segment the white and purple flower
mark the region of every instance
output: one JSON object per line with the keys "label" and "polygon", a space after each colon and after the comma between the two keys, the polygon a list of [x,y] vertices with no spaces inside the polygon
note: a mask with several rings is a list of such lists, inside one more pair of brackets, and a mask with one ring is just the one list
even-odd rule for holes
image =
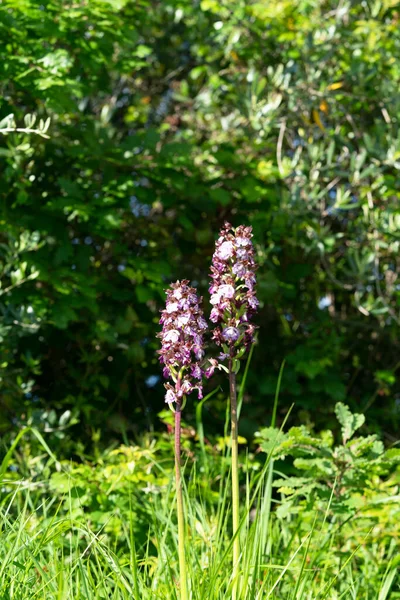
{"label": "white and purple flower", "polygon": [[[224,347],[223,359],[228,358],[235,358],[244,345],[247,349],[254,341],[255,326],[249,322],[256,311],[259,304],[255,291],[256,278],[255,274],[256,266],[254,258],[254,250],[252,242],[252,228],[244,226],[234,228],[226,222],[220,233],[212,260],[211,273],[212,282],[210,288],[212,310],[209,318],[216,326],[213,332],[213,338],[217,344]],[[207,377],[217,368],[217,364],[212,363],[206,372]]]}
{"label": "white and purple flower", "polygon": [[166,307],[161,312],[160,324],[162,324],[162,330],[157,337],[161,338],[160,361],[163,365],[163,374],[165,378],[171,380],[164,384],[166,389],[165,400],[169,405],[177,402],[181,403],[184,396],[189,395],[192,391],[197,390],[199,399],[202,397],[202,386],[203,370],[199,362],[204,356],[203,332],[207,329],[207,323],[203,316],[203,312],[200,306],[201,298],[198,297],[195,289],[189,286],[187,279],[174,283],[167,291]]}

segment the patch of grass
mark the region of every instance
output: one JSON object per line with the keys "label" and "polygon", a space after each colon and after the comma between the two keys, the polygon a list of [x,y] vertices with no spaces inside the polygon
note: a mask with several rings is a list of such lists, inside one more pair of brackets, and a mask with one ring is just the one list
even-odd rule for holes
{"label": "patch of grass", "polygon": [[[87,465],[97,485],[88,485],[89,502],[82,490],[85,484],[63,463],[54,475],[70,481],[61,495],[43,479],[4,478],[0,508],[0,600],[39,599],[54,600],[129,599],[179,599],[178,544],[172,465],[143,448],[152,471],[150,488],[144,491],[145,483],[138,478],[133,485],[125,475],[125,463],[115,464],[116,456],[129,461],[135,448],[124,448],[109,453],[95,464]],[[273,480],[281,476],[267,454],[266,462],[256,469],[253,456],[241,454],[240,460],[241,473],[241,545],[239,598],[243,600],[338,600],[342,599],[393,600],[400,598],[398,568],[398,519],[400,510],[398,502],[376,503],[375,509],[342,522],[331,511],[332,496],[324,503],[301,500],[283,517],[275,508],[283,501],[272,488]],[[186,465],[184,497],[188,528],[186,551],[190,597],[194,600],[224,600],[230,598],[233,584],[232,563],[231,512],[228,464],[229,447],[218,453],[211,453],[203,446],[198,459]],[[138,467],[141,473],[147,471],[138,454],[136,465],[131,465],[132,476]],[[102,512],[103,495],[107,497],[112,510]],[[387,535],[392,526],[393,536]]]}

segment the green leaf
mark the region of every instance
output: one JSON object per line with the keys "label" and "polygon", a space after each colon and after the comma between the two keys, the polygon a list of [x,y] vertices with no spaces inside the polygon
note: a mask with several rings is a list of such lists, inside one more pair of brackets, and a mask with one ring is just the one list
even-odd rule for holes
{"label": "green leaf", "polygon": [[342,431],[343,443],[346,444],[349,439],[354,435],[355,431],[363,425],[365,421],[365,416],[362,414],[352,414],[348,406],[342,403],[337,403],[335,407],[335,412],[338,420],[342,427]]}

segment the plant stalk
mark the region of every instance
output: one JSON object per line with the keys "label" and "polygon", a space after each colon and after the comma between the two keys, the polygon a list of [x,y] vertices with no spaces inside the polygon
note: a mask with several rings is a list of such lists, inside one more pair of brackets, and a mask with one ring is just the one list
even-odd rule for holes
{"label": "plant stalk", "polygon": [[179,399],[176,404],[175,413],[175,475],[176,489],[177,509],[178,531],[178,548],[179,562],[180,584],[180,596],[181,600],[188,600],[185,551],[185,528],[181,470],[181,400]]}
{"label": "plant stalk", "polygon": [[231,448],[232,482],[232,520],[234,541],[233,542],[233,577],[232,600],[237,600],[239,587],[239,566],[240,550],[239,527],[239,489],[238,444],[238,425],[237,400],[236,375],[233,368],[233,358],[229,359],[229,377],[230,399],[231,421]]}

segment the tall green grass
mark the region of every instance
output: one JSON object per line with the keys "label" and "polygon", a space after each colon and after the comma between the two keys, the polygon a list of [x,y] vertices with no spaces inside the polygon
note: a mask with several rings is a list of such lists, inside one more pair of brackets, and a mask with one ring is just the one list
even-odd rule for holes
{"label": "tall green grass", "polygon": [[[3,484],[0,506],[0,599],[86,600],[97,599],[179,599],[178,543],[173,478],[163,494],[143,493],[141,500],[148,508],[147,539],[138,541],[138,523],[132,519],[121,519],[122,534],[116,542],[106,534],[107,524],[95,530],[89,518],[86,524],[74,518],[73,504],[77,500],[73,481],[63,500],[50,496],[45,481],[7,481],[8,454],[2,464]],[[397,546],[389,540],[377,542],[370,528],[363,532],[359,521],[347,522],[344,529],[331,517],[329,498],[323,511],[317,510],[306,532],[302,512],[292,514],[284,519],[278,518],[274,506],[279,500],[272,488],[275,467],[269,457],[259,470],[252,468],[246,455],[240,455],[240,467],[246,474],[241,486],[240,538],[241,542],[239,598],[243,600],[337,600],[342,599],[383,600],[400,598],[397,570],[399,560]],[[195,600],[224,600],[232,597],[232,563],[231,506],[229,480],[229,445],[217,462],[204,451],[192,465],[186,467],[184,492],[187,517],[186,559],[188,571],[189,597]],[[214,492],[212,498],[203,484],[205,476]],[[352,531],[362,535],[359,542],[352,543]]]}

